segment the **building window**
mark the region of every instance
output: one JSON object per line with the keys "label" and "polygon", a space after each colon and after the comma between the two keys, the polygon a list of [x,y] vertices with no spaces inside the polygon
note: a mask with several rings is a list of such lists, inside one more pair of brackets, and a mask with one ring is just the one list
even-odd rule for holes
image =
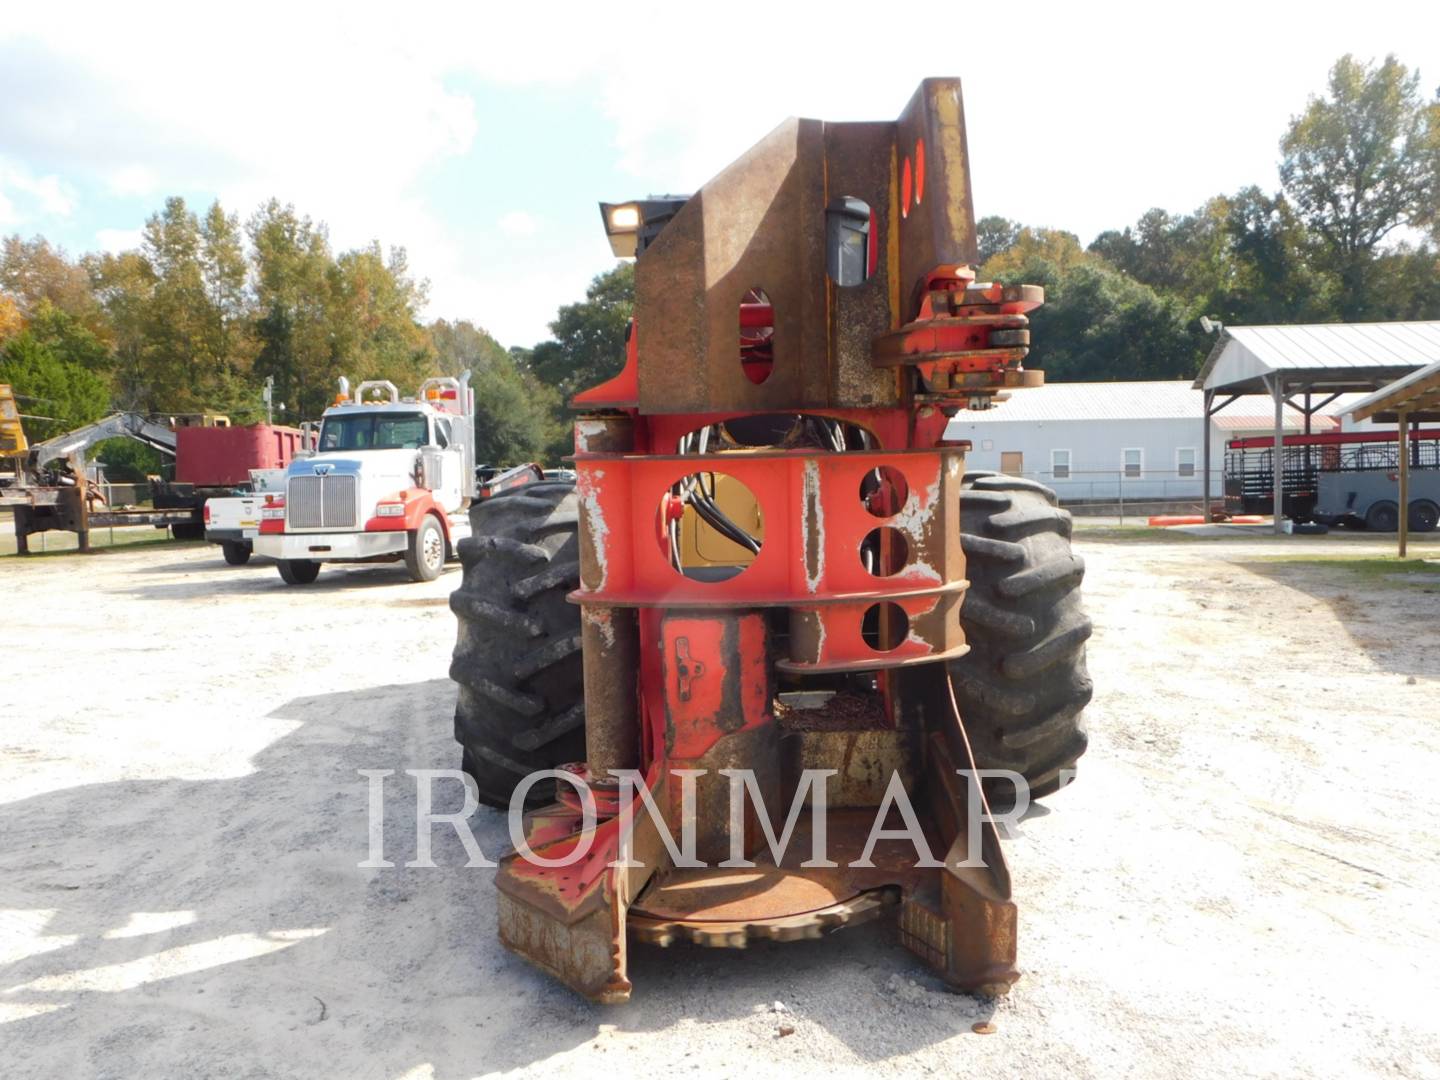
{"label": "building window", "polygon": [[1123,477],[1130,479],[1143,478],[1143,450],[1139,448],[1128,448],[1122,450]]}
{"label": "building window", "polygon": [[1067,449],[1051,449],[1051,477],[1055,480],[1069,480],[1071,472],[1071,451]]}
{"label": "building window", "polygon": [[1181,447],[1176,449],[1176,469],[1178,477],[1194,477],[1196,473],[1196,459],[1197,453],[1195,447]]}

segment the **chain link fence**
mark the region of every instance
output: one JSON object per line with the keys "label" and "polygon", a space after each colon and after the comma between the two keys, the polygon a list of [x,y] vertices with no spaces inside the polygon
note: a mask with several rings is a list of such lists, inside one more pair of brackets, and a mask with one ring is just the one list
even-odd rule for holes
{"label": "chain link fence", "polygon": [[[1202,497],[1203,471],[1198,465],[1193,471],[1112,468],[1104,469],[1085,468],[1028,471],[1017,474],[1055,489],[1062,506],[1079,516],[1133,517],[1142,518],[1161,513],[1201,514],[1204,510]],[[1211,504],[1223,498],[1222,477],[1217,467],[1211,474]]]}

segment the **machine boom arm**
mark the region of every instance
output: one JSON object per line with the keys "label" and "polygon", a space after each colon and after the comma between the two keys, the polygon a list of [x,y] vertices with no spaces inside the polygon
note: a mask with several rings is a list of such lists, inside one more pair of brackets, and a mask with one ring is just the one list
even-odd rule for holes
{"label": "machine boom arm", "polygon": [[30,448],[32,469],[39,470],[51,461],[84,451],[104,440],[116,437],[129,437],[172,457],[176,451],[176,435],[170,428],[153,422],[134,412],[117,413],[91,424],[37,444]]}

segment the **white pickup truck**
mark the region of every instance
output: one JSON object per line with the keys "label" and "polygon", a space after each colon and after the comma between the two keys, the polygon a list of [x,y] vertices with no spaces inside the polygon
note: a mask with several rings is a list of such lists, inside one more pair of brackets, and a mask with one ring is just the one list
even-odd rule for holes
{"label": "white pickup truck", "polygon": [[313,583],[323,562],[404,561],[413,581],[436,579],[459,539],[469,534],[468,506],[477,495],[473,396],[468,372],[458,378],[427,378],[414,398],[403,398],[390,381],[362,381],[352,397],[347,379],[340,379],[340,395],[322,417],[316,453],[296,457],[286,471],[284,492],[264,495],[252,551],[277,560],[280,576],[289,585]]}
{"label": "white pickup truck", "polygon": [[206,541],[221,545],[225,561],[231,565],[245,565],[251,557],[254,539],[258,535],[262,508],[265,504],[266,496],[284,492],[285,469],[250,469],[250,493],[208,498],[204,505],[202,514]]}

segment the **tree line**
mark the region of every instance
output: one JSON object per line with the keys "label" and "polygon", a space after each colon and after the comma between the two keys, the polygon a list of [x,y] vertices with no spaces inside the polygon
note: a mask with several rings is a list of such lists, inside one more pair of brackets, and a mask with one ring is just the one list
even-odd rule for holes
{"label": "tree line", "polygon": [[[199,214],[176,196],[146,221],[139,247],[116,254],[96,253],[72,259],[44,238],[7,237],[0,245],[0,382],[10,383],[20,400],[30,441],[49,438],[118,409],[165,415],[217,413],[243,424],[267,418],[260,388],[271,379],[274,420],[291,424],[318,417],[335,395],[337,377],[388,379],[403,388],[415,388],[427,375],[473,372],[483,459],[510,462],[536,456],[557,441],[558,394],[525,371],[493,337],[468,321],[421,321],[427,285],[411,276],[403,247],[383,250],[378,243],[336,253],[324,225],[273,199],[242,222],[217,202]],[[114,442],[100,456],[122,473],[153,470],[160,462],[137,445]]]}
{"label": "tree line", "polygon": [[[263,418],[259,386],[271,377],[279,422],[317,418],[334,393],[335,377],[384,378],[409,388],[429,374],[473,371],[479,458],[497,464],[557,459],[570,451],[567,399],[619,370],[634,296],[633,264],[621,263],[593,280],[583,300],[560,307],[546,342],[507,349],[471,322],[422,321],[427,284],[412,277],[403,248],[333,251],[325,226],[272,199],[242,222],[215,202],[201,215],[174,197],[147,221],[137,250],[70,259],[42,238],[8,237],[0,248],[0,378],[20,392],[32,438],[47,437],[120,407],[155,413],[224,412],[240,423]],[[1132,226],[1103,232],[1087,246],[1071,231],[986,216],[976,224],[981,279],[1044,285],[1048,302],[1032,315],[1034,348],[1027,364],[1047,370],[1050,381],[1193,378],[1214,340],[1198,323],[1203,315],[1229,324],[1440,319],[1440,93],[1426,99],[1418,78],[1393,56],[1368,64],[1347,55],[1332,67],[1326,88],[1289,122],[1280,140],[1279,189],[1252,186],[1210,199],[1190,214],[1151,209]]]}
{"label": "tree line", "polygon": [[1103,232],[1085,247],[1073,233],[989,217],[977,223],[982,278],[1045,285],[1048,302],[1032,315],[1034,349],[1028,362],[1045,369],[1053,381],[1186,378],[1194,376],[1214,340],[1198,324],[1202,315],[1229,325],[1440,319],[1440,157],[1440,92],[1427,101],[1420,92],[1419,77],[1392,56],[1368,65],[1347,54],[1331,68],[1325,94],[1311,97],[1304,111],[1291,120],[1280,141],[1279,190],[1254,186],[1212,198],[1188,215],[1151,208],[1131,227]]}

